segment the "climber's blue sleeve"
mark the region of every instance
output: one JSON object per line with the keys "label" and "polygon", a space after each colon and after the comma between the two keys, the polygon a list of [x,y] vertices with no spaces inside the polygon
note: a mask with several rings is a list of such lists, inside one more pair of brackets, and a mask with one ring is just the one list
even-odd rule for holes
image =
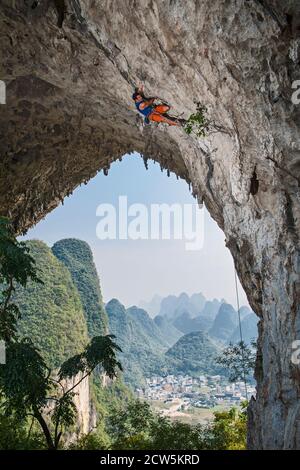
{"label": "climber's blue sleeve", "polygon": [[148,106],[142,109],[141,110],[140,105],[144,102],[142,101],[135,103],[137,109],[140,113],[146,117],[148,117],[151,113],[153,110],[153,106],[151,105]]}

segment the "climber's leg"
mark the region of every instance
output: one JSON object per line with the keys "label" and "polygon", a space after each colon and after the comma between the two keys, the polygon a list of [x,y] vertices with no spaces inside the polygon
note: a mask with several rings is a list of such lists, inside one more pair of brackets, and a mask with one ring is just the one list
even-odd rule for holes
{"label": "climber's leg", "polygon": [[163,104],[159,105],[156,105],[154,108],[155,111],[161,114],[163,114],[169,111],[170,110],[170,106]]}
{"label": "climber's leg", "polygon": [[173,119],[169,117],[167,117],[157,112],[152,112],[148,117],[150,121],[161,123],[166,123],[171,126],[180,126],[180,123],[175,120],[175,118]]}

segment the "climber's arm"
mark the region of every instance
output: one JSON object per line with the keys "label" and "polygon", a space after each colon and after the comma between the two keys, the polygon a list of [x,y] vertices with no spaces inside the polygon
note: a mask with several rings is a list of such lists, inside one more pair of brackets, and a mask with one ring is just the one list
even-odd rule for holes
{"label": "climber's arm", "polygon": [[152,105],[156,99],[155,97],[151,98],[148,98],[140,104],[140,109],[145,109],[147,107]]}
{"label": "climber's arm", "polygon": [[144,86],[145,85],[141,84],[136,88],[137,93],[138,93],[143,97],[143,101],[140,105],[140,109],[144,109],[147,107],[152,105],[156,99],[156,97],[146,97],[144,93]]}

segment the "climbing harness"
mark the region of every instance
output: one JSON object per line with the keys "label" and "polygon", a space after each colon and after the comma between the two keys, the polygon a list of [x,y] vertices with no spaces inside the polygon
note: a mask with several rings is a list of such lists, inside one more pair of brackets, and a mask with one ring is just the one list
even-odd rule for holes
{"label": "climbing harness", "polygon": [[[171,107],[166,101],[161,98],[157,97],[147,97],[144,95],[143,86],[139,87],[135,87],[135,90],[132,96],[132,98],[135,102],[136,109],[144,116],[144,123],[147,124],[151,122],[168,124],[170,126],[183,126],[186,121],[178,116],[170,116],[168,113]],[[139,101],[136,100],[140,95]]]}

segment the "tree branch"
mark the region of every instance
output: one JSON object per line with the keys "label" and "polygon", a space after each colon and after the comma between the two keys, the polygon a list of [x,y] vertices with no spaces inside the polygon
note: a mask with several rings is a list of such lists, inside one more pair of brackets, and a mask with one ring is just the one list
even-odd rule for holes
{"label": "tree branch", "polygon": [[51,436],[51,434],[50,432],[47,424],[41,413],[36,405],[34,405],[33,408],[33,412],[35,417],[39,423],[43,431],[48,447],[49,450],[56,450],[56,448]]}
{"label": "tree branch", "polygon": [[84,375],[83,375],[81,379],[69,389],[65,392],[63,396],[66,396],[67,395],[72,391],[84,380],[92,373],[96,366],[94,367],[88,372]]}

